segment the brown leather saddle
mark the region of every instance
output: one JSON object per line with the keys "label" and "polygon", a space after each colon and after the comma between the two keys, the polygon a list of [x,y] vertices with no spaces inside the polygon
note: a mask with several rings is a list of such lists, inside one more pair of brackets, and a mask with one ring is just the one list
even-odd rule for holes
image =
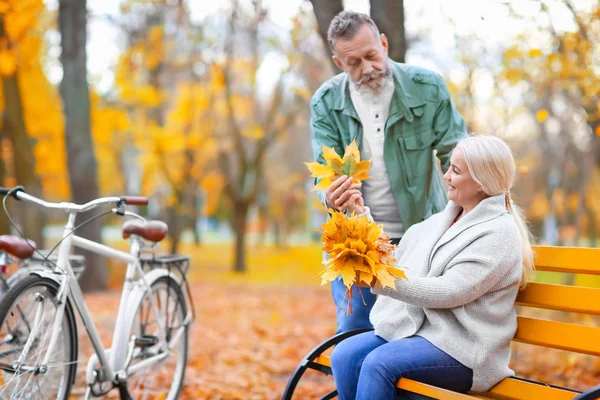
{"label": "brown leather saddle", "polygon": [[5,251],[10,254],[15,256],[21,259],[25,259],[31,257],[34,253],[36,249],[36,245],[35,242],[11,235],[0,235],[0,249]]}
{"label": "brown leather saddle", "polygon": [[144,221],[138,220],[129,220],[122,225],[122,235],[125,240],[132,235],[136,235],[153,242],[159,242],[167,236],[168,232],[168,228],[167,224],[161,221],[157,220]]}

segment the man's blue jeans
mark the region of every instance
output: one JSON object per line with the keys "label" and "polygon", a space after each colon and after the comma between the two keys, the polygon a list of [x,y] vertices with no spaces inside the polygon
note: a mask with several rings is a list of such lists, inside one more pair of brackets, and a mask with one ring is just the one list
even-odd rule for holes
{"label": "man's blue jeans", "polygon": [[[341,279],[332,280],[331,287],[332,295],[336,306],[337,328],[337,333],[345,332],[350,330],[362,328],[372,328],[369,318],[370,312],[376,300],[376,295],[371,293],[370,288],[360,288],[362,295],[359,292],[357,287],[353,285],[352,304],[352,314],[345,315],[347,307],[348,298],[344,298],[346,289]],[[363,297],[366,304],[363,303]]]}
{"label": "man's blue jeans", "polygon": [[[376,294],[372,294],[369,288],[361,288],[359,293],[357,286],[353,286],[352,301],[352,314],[346,315],[347,303],[348,299],[344,298],[346,289],[341,279],[342,278],[338,278],[331,283],[332,296],[336,307],[337,329],[336,333],[344,332],[356,329],[367,328],[372,328],[369,317],[370,312],[377,298]],[[401,238],[391,238],[391,243],[396,245],[400,242]]]}
{"label": "man's blue jeans", "polygon": [[331,357],[331,365],[339,400],[381,400],[404,399],[429,399],[429,397],[407,392],[396,395],[396,382],[403,377],[454,391],[466,393],[472,385],[472,370],[448,355],[420,336],[414,336],[399,340],[387,342],[371,331],[347,338],[335,347]]}

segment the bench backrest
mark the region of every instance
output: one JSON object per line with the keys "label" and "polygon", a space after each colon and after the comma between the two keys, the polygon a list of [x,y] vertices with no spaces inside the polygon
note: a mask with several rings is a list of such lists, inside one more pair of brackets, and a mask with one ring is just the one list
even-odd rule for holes
{"label": "bench backrest", "polygon": [[[592,327],[563,322],[543,320],[519,316],[518,327],[514,340],[518,342],[526,343],[591,355],[600,356],[600,327]],[[600,315],[600,288],[591,288],[552,284],[530,283],[525,290],[520,291],[515,304],[523,306],[594,315]],[[535,263],[537,271],[547,271],[584,274],[600,275],[600,249],[535,246]]]}

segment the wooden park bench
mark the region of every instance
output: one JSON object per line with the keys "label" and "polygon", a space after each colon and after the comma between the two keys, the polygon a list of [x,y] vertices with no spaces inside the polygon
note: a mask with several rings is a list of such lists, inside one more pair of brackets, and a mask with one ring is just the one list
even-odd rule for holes
{"label": "wooden park bench", "polygon": [[[600,386],[584,393],[575,390],[554,385],[550,382],[537,382],[517,377],[512,377],[503,380],[486,393],[474,393],[464,394],[450,391],[404,378],[398,380],[397,387],[405,391],[417,393],[437,399],[451,400],[470,399],[534,399],[553,400],[572,399],[583,400],[600,399]],[[596,327],[518,316],[518,329],[512,341],[600,357],[600,327]],[[519,292],[516,302],[516,306],[538,308],[593,315],[600,315],[600,289],[551,284],[530,283],[525,290]],[[535,267],[540,271],[600,275],[600,249],[536,246]],[[305,371],[311,369],[331,375],[330,358],[325,352],[346,338],[370,330],[363,329],[339,334],[322,343],[314,349],[303,359],[290,379],[283,396],[283,400],[292,400],[294,391]],[[320,399],[332,399],[338,397],[335,389]]]}

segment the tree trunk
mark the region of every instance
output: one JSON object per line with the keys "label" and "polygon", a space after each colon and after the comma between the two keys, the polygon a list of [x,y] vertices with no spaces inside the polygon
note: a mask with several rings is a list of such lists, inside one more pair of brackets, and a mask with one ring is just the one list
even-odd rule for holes
{"label": "tree trunk", "polygon": [[246,272],[245,244],[246,240],[246,230],[248,211],[248,205],[244,204],[235,204],[234,206],[232,223],[235,237],[234,260],[234,271],[241,273]]}
{"label": "tree trunk", "polygon": [[371,17],[378,27],[381,33],[386,34],[389,44],[389,57],[396,62],[405,62],[405,58],[407,46],[405,27],[404,10],[403,4],[404,0],[371,0]]}
{"label": "tree trunk", "polygon": [[169,206],[168,209],[169,222],[168,220],[170,244],[169,248],[170,254],[176,254],[178,249],[181,237],[183,230],[183,223],[181,215],[179,215],[178,206]]}
{"label": "tree trunk", "polygon": [[[10,234],[11,228],[10,223],[3,209],[0,204],[0,234]],[[6,177],[7,170],[6,165],[6,160],[0,158],[0,184],[1,186]],[[0,202],[3,200],[0,198]],[[39,245],[42,246],[41,242]],[[6,205],[9,207],[9,204]]]}
{"label": "tree trunk", "polygon": [[[87,17],[86,0],[59,0],[59,27],[61,35],[61,44],[62,50],[60,58],[63,68],[63,78],[60,84],[60,92],[63,100],[65,116],[65,134],[67,153],[67,161],[73,202],[82,203],[98,197],[99,193],[97,177],[97,166],[90,129],[90,100],[86,64],[87,60],[86,51],[87,34],[86,29]],[[86,291],[107,289],[108,273],[104,258],[88,251],[79,252],[86,257],[86,268],[80,280],[82,289]],[[104,222],[100,219],[96,219],[80,228],[77,234],[97,242],[102,242],[101,233]],[[92,210],[90,214],[81,214],[76,221],[80,224],[92,215],[97,214],[100,210]]]}
{"label": "tree trunk", "polygon": [[[318,31],[321,37],[327,53],[330,54],[329,45],[327,38],[327,33],[331,20],[339,13],[343,10],[342,0],[309,0],[312,4],[317,23]],[[333,71],[340,71],[331,58],[330,59],[330,63],[333,67]]]}

